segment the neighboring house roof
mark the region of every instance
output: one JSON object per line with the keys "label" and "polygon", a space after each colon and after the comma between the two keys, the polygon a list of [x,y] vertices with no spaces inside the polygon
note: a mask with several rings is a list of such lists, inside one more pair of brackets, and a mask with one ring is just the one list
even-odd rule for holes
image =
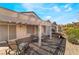
{"label": "neighboring house roof", "polygon": [[0,21],[11,22],[13,22],[25,24],[37,25],[41,24],[44,25],[48,24],[47,25],[49,24],[50,26],[50,23],[42,21],[40,17],[34,12],[33,11],[29,12],[18,12],[4,8],[1,7],[0,10]]}
{"label": "neighboring house roof", "polygon": [[49,20],[47,20],[45,21],[51,23],[51,21]]}

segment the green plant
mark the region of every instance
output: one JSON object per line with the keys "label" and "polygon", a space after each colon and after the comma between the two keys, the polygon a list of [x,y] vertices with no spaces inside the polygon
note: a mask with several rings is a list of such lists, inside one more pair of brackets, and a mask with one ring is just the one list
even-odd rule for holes
{"label": "green plant", "polygon": [[78,40],[79,42],[79,29],[77,28],[70,28],[68,29],[67,29],[66,33],[68,36],[68,41],[74,44],[79,44]]}

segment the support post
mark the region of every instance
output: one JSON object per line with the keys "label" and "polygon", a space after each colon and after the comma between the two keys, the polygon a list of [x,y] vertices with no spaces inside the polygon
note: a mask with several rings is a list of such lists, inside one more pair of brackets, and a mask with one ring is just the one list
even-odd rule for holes
{"label": "support post", "polygon": [[38,27],[39,29],[39,30],[38,34],[39,32],[38,36],[39,38],[38,43],[40,47],[41,45],[41,41],[42,31],[41,30],[42,28],[40,24]]}
{"label": "support post", "polygon": [[47,25],[46,28],[46,35],[48,35],[47,30],[48,32],[47,27]]}
{"label": "support post", "polygon": [[50,39],[52,39],[52,27],[50,25]]}
{"label": "support post", "polygon": [[9,39],[9,23],[8,25],[8,41]]}
{"label": "support post", "polygon": [[58,25],[56,26],[57,32],[58,34]]}

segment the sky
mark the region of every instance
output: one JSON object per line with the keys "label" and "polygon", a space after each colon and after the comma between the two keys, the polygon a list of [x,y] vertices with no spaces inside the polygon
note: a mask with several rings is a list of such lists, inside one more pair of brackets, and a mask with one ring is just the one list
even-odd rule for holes
{"label": "sky", "polygon": [[52,22],[56,22],[58,24],[65,24],[73,22],[75,22],[79,21],[79,3],[0,3],[0,7],[1,7],[13,10],[19,12],[24,12],[33,11],[43,20],[48,20],[48,19]]}

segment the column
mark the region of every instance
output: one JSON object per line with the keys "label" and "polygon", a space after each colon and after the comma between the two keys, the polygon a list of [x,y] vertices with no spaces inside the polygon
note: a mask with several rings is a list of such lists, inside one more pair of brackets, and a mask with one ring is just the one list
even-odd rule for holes
{"label": "column", "polygon": [[8,41],[9,39],[9,23],[8,25]]}
{"label": "column", "polygon": [[46,35],[48,35],[47,30],[48,32],[47,27],[47,25],[46,28]]}
{"label": "column", "polygon": [[39,46],[41,46],[41,42],[42,30],[41,31],[42,28],[40,24],[38,27],[39,30],[38,33],[39,40],[38,41]]}
{"label": "column", "polygon": [[58,24],[56,27],[57,31],[55,32],[58,32]]}
{"label": "column", "polygon": [[52,27],[50,25],[50,39],[52,39]]}

